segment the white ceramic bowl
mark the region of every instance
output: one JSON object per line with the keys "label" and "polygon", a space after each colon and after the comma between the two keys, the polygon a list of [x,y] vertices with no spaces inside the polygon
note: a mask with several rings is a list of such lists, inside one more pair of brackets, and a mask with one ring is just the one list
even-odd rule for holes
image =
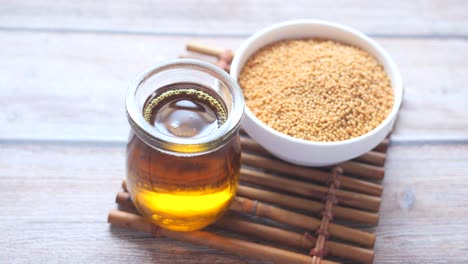
{"label": "white ceramic bowl", "polygon": [[269,127],[261,121],[246,107],[244,120],[242,124],[247,133],[262,146],[279,158],[296,164],[308,166],[324,166],[334,164],[360,156],[373,148],[380,143],[391,130],[396,118],[402,99],[402,82],[399,70],[389,54],[377,43],[362,33],[349,27],[335,23],[317,20],[294,20],[273,25],[256,33],[246,40],[236,53],[231,66],[231,76],[237,81],[242,69],[248,58],[261,48],[269,44],[280,40],[289,39],[317,38],[330,39],[358,47],[372,54],[383,66],[390,79],[394,93],[394,104],[390,114],[381,124],[364,135],[347,140],[334,142],[317,142],[298,139],[279,132]]}

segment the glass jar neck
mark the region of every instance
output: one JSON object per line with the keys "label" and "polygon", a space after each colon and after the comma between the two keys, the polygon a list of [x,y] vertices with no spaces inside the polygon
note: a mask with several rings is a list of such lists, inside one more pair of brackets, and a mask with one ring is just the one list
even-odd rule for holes
{"label": "glass jar neck", "polygon": [[[161,151],[182,155],[194,155],[212,151],[226,144],[238,131],[244,110],[244,101],[241,90],[235,81],[226,73],[214,65],[196,60],[178,59],[157,64],[149,68],[139,75],[130,86],[127,94],[126,103],[127,116],[130,125],[136,135],[148,145]],[[206,95],[202,96],[207,101],[211,95],[216,97],[225,108],[225,116],[218,128],[205,135],[197,137],[179,137],[166,133],[149,122],[149,111],[144,112],[148,102],[148,98],[157,94],[162,95],[162,89],[181,83],[192,84],[206,89]],[[159,100],[151,100],[150,103],[157,104]]]}

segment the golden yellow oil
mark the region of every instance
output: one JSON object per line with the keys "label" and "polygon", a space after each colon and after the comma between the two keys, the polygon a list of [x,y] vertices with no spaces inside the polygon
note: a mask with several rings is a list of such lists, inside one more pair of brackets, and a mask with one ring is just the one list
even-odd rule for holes
{"label": "golden yellow oil", "polygon": [[[236,192],[239,178],[240,160],[240,141],[238,135],[234,136],[228,143],[215,150],[200,154],[180,155],[158,150],[146,144],[139,138],[132,134],[127,147],[127,185],[133,201],[142,215],[147,217],[157,225],[167,229],[181,231],[189,231],[202,228],[216,221],[227,209]],[[170,136],[183,138],[204,136],[219,128],[220,122],[219,108],[205,102],[215,98],[206,96],[201,99],[194,96],[186,94],[187,89],[178,85],[178,92],[167,98],[160,100],[161,104],[153,104],[155,108],[145,112],[147,121],[157,129]],[[154,98],[149,98],[147,102],[151,103]]]}
{"label": "golden yellow oil", "polygon": [[164,193],[153,192],[143,189],[135,191],[135,198],[137,202],[139,210],[151,216],[153,222],[162,227],[173,230],[182,231],[189,231],[202,228],[214,222],[228,207],[233,196],[229,186],[223,190],[212,193],[204,192],[192,192],[182,193],[178,192]]}

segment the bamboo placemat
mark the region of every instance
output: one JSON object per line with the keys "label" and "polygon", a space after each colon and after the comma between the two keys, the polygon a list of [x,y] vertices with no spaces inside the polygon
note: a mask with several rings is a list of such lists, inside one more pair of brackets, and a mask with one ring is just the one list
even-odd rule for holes
{"label": "bamboo placemat", "polygon": [[[376,235],[365,230],[378,224],[379,218],[378,211],[381,203],[382,187],[381,182],[384,177],[384,165],[389,142],[388,137],[374,149],[355,159],[338,164],[332,167],[316,168],[298,166],[277,159],[250,138],[242,130],[241,137],[242,151],[240,184],[235,198],[227,214],[206,231],[178,232],[161,229],[142,218],[136,210],[126,189],[126,182],[122,183],[123,191],[118,193],[116,200],[123,210],[112,210],[109,214],[108,223],[150,233],[156,237],[163,236],[196,244],[204,245],[233,253],[272,261],[276,263],[324,263],[350,262],[373,263]],[[232,51],[209,47],[198,44],[188,44],[188,50],[218,57],[217,65],[228,71],[232,58]],[[216,230],[223,230],[222,235]],[[260,243],[253,243],[252,239]],[[229,235],[234,234],[235,238]]]}

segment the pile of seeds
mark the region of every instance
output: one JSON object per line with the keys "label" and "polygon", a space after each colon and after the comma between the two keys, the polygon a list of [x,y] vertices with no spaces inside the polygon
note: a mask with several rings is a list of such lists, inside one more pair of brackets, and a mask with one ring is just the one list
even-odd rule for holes
{"label": "pile of seeds", "polygon": [[358,48],[329,40],[306,39],[302,40],[286,40],[274,43],[259,50],[247,61],[239,77],[239,83],[243,90],[247,105],[254,115],[269,126],[278,131],[297,138],[313,141],[331,142],[345,140],[363,135],[377,126],[387,117],[393,106],[393,92],[389,78],[377,60],[370,54]]}

